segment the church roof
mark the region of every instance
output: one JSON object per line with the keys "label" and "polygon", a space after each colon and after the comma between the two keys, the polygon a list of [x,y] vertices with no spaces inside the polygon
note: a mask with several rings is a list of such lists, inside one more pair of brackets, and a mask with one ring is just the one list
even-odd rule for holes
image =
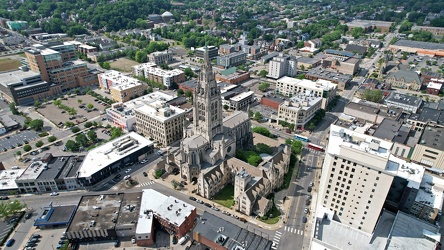
{"label": "church roof", "polygon": [[235,127],[239,124],[247,120],[249,120],[248,114],[244,112],[240,111],[236,111],[231,115],[223,119],[223,124],[225,128],[231,129]]}
{"label": "church roof", "polygon": [[196,134],[192,136],[184,139],[183,141],[183,145],[185,145],[189,147],[190,148],[197,148],[203,145],[208,143],[208,142],[203,136],[199,134]]}

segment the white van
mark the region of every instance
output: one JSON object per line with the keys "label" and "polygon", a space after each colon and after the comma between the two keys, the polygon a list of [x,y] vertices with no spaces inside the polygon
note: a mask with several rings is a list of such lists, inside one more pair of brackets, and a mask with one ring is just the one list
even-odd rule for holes
{"label": "white van", "polygon": [[182,245],[187,241],[188,237],[186,234],[185,236],[184,236],[181,238],[180,239],[178,242],[178,244]]}

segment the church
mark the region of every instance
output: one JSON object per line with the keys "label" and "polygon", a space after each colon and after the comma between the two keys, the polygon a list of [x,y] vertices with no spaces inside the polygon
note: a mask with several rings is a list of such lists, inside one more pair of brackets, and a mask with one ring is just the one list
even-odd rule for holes
{"label": "church", "polygon": [[[235,158],[236,149],[251,149],[253,145],[253,136],[250,119],[247,112],[236,111],[227,117],[223,117],[221,91],[215,79],[215,75],[208,54],[207,47],[204,53],[204,63],[201,67],[197,85],[194,90],[193,101],[193,124],[184,125],[184,137],[180,144],[180,149],[167,156],[165,161],[157,166],[166,168],[167,172],[171,172],[171,168],[179,168],[181,177],[188,182],[197,182],[196,194],[208,199],[220,192],[227,184],[232,183],[235,187],[235,200],[238,200],[235,209],[246,214],[256,213],[261,215],[267,212],[272,202],[265,198],[267,195],[282,184],[283,176],[288,171],[290,150],[288,146],[280,146],[277,154],[256,167]],[[240,199],[248,199],[249,206],[244,209],[240,208]]]}

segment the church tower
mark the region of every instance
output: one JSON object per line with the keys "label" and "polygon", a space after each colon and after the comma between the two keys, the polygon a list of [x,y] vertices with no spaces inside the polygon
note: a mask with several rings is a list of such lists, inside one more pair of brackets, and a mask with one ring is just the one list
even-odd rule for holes
{"label": "church tower", "polygon": [[218,134],[223,133],[222,110],[222,103],[220,89],[217,85],[209,57],[208,47],[205,45],[204,59],[204,63],[201,67],[201,70],[199,74],[198,83],[194,91],[193,104],[194,107],[193,112],[194,134],[200,134],[209,141],[212,141],[213,137]]}

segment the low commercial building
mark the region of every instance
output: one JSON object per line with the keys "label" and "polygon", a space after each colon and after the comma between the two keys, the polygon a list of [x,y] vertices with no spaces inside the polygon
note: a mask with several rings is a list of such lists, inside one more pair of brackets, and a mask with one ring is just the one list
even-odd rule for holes
{"label": "low commercial building", "polygon": [[8,46],[20,44],[24,43],[25,37],[21,35],[11,34],[8,33],[7,35],[0,35],[0,43],[5,45]]}
{"label": "low commercial building", "polygon": [[415,216],[430,223],[434,224],[442,213],[443,197],[444,183],[444,179],[436,175],[425,173],[423,177],[414,202],[410,210],[410,214]]}
{"label": "low commercial building", "polygon": [[444,28],[442,27],[423,26],[416,26],[416,25],[411,28],[412,31],[426,31],[430,32],[435,36],[443,36],[444,34]]}
{"label": "low commercial building", "polygon": [[65,205],[53,206],[53,202],[51,201],[48,206],[42,208],[34,222],[34,226],[40,228],[56,228],[66,226],[70,223],[76,211],[77,205]]}
{"label": "low commercial building", "polygon": [[232,67],[222,71],[220,73],[215,76],[216,81],[224,82],[232,84],[239,84],[249,79],[250,78],[250,74],[249,72],[241,71],[237,71],[236,67]]}
{"label": "low commercial building", "polygon": [[153,102],[158,101],[162,101],[167,102],[176,98],[162,92],[157,91],[132,100],[128,101],[124,103],[116,103],[112,104],[110,108],[106,109],[106,116],[108,121],[117,126],[127,131],[131,131],[135,130],[136,119],[134,110],[138,108]]}
{"label": "low commercial building", "polygon": [[352,79],[352,75],[348,74],[344,74],[329,70],[315,68],[308,71],[305,75],[306,79],[312,80],[315,81],[319,79],[330,81],[333,83],[337,84],[337,88],[340,90],[345,90],[349,85]]}
{"label": "low commercial building", "polygon": [[278,111],[278,121],[284,121],[289,123],[294,124],[296,129],[304,129],[305,125],[313,118],[318,110],[321,109],[322,97],[308,96],[301,94],[299,94],[280,104]]}
{"label": "low commercial building", "polygon": [[417,162],[422,165],[431,170],[436,172],[443,173],[444,171],[444,138],[442,135],[444,132],[444,128],[439,127],[435,128],[429,126],[425,128],[419,142],[416,146],[411,157],[412,161]]}
{"label": "low commercial building", "polygon": [[86,156],[77,172],[77,179],[80,185],[87,187],[87,186],[91,186],[99,182],[117,172],[126,165],[132,162],[138,162],[145,158],[150,154],[153,153],[154,147],[153,142],[134,132],[130,132],[105,144],[90,150]]}
{"label": "low commercial building", "polygon": [[321,60],[316,58],[304,57],[299,57],[298,59],[297,57],[298,65],[298,69],[301,70],[308,70],[316,67],[320,65],[321,65]]}
{"label": "low commercial building", "polygon": [[233,110],[246,110],[249,104],[253,103],[254,99],[254,92],[252,91],[248,91],[246,92],[239,93],[233,92],[227,92],[221,95],[222,97],[222,105],[224,106],[228,106],[228,109]]}
{"label": "low commercial building", "polygon": [[371,32],[377,30],[380,32],[384,33],[388,33],[393,22],[380,21],[374,20],[363,20],[357,19],[352,21],[345,24],[349,29],[350,31],[358,27],[363,29],[367,32]]}
{"label": "low commercial building", "polygon": [[409,125],[412,125],[412,130],[414,130],[420,132],[426,128],[427,126],[438,127],[443,127],[444,129],[444,110],[440,110],[432,108],[427,107],[423,107],[420,113],[416,114],[411,114],[406,120]]}
{"label": "low commercial building", "polygon": [[267,250],[272,249],[273,243],[271,240],[248,230],[231,223],[224,219],[205,211],[197,221],[196,226],[193,230],[193,239],[203,245],[211,249],[215,249],[219,250],[226,249],[237,249],[239,250],[244,249]]}
{"label": "low commercial building", "polygon": [[26,170],[20,169],[14,169],[12,170],[0,170],[0,181],[2,185],[0,185],[0,195],[10,195],[12,191],[13,192],[17,192],[18,191],[18,187],[15,180]]}
{"label": "low commercial building", "polygon": [[92,46],[84,44],[82,44],[77,47],[77,51],[84,54],[88,54],[91,53],[96,52],[98,51],[97,47]]}
{"label": "low commercial building", "polygon": [[206,47],[202,47],[195,49],[195,56],[198,58],[204,58],[205,51],[207,48],[208,52],[209,59],[213,59],[217,57],[218,55],[218,48],[214,46],[204,46]]}
{"label": "low commercial building", "polygon": [[166,65],[173,62],[173,55],[166,50],[167,51],[160,51],[154,52],[148,55],[147,57],[149,62],[157,65],[166,64]]}
{"label": "low commercial building", "polygon": [[394,43],[390,45],[389,44],[389,49],[395,51],[401,51],[411,53],[415,53],[422,56],[428,56],[432,57],[437,56],[441,57],[444,56],[444,44],[440,43],[436,43],[416,41],[408,40],[404,39],[400,39]]}
{"label": "low commercial building", "polygon": [[351,102],[346,105],[344,109],[344,114],[354,117],[363,122],[368,122],[378,124],[382,122],[384,118],[388,118],[397,120],[400,116],[403,110],[400,108],[395,108],[389,109],[383,105],[366,101],[360,101],[359,103]]}
{"label": "low commercial building", "polygon": [[31,105],[37,100],[42,100],[51,96],[55,95],[62,94],[62,90],[60,85],[53,85],[43,80],[40,74],[32,71],[22,70],[18,70],[0,74],[0,93],[1,97],[9,102],[14,102],[18,105]]}
{"label": "low commercial building", "polygon": [[325,80],[319,79],[315,82],[308,80],[302,80],[285,76],[277,80],[276,85],[276,93],[282,95],[290,97],[300,94],[304,94],[309,96],[322,97],[322,103],[321,108],[326,109],[330,101],[336,96],[336,92],[337,84]]}
{"label": "low commercial building", "polygon": [[265,95],[267,96],[262,96],[260,100],[260,104],[273,109],[277,111],[279,109],[279,105],[285,101],[285,99],[277,95]]}
{"label": "low commercial building", "polygon": [[352,58],[343,59],[339,59],[332,57],[330,57],[325,59],[324,58],[322,66],[325,68],[329,68],[337,70],[338,72],[343,74],[354,75],[357,71],[359,67],[359,65],[360,59],[351,57]]}
{"label": "low commercial building", "polygon": [[246,60],[247,53],[241,52],[235,52],[230,54],[219,56],[217,56],[216,62],[217,66],[219,66],[227,69],[228,68],[238,66],[243,64],[247,61]]}
{"label": "low commercial building", "polygon": [[132,67],[134,76],[142,76],[149,80],[159,83],[161,83],[168,88],[172,88],[185,81],[186,78],[184,72],[178,69],[170,70],[165,70],[158,68],[156,64],[150,63],[145,63]]}
{"label": "low commercial building", "polygon": [[18,129],[20,126],[20,124],[16,121],[12,119],[9,115],[1,115],[0,118],[0,123],[3,125],[6,132],[10,131],[14,129]]}
{"label": "low commercial building", "polygon": [[426,91],[427,94],[435,95],[439,95],[441,93],[442,89],[442,88],[444,81],[439,83],[437,82],[430,82],[427,84]]}
{"label": "low commercial building", "polygon": [[407,95],[397,92],[391,92],[391,93],[384,101],[387,106],[390,107],[400,108],[404,110],[405,112],[416,113],[421,106],[422,104],[422,98],[414,96]]}
{"label": "low commercial building", "polygon": [[185,118],[186,112],[179,108],[169,105],[164,101],[156,101],[142,106],[134,110],[136,119],[136,125],[138,133],[142,134],[147,137],[152,139],[154,142],[163,146],[167,146],[183,138],[183,125]]}
{"label": "low commercial building", "polygon": [[115,70],[111,70],[104,73],[98,75],[99,85],[102,89],[110,92],[113,100],[119,102],[125,102],[130,100],[135,97],[142,96],[147,89],[148,89],[148,85],[139,80],[125,75]]}

